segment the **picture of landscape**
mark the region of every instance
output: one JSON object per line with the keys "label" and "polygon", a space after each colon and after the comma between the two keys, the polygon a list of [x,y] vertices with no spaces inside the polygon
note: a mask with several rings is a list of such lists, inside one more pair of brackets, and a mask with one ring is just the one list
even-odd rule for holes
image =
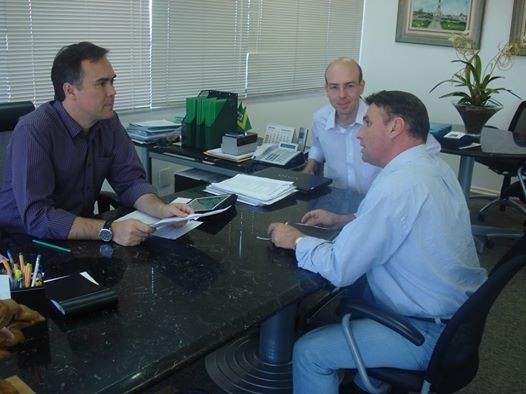
{"label": "picture of landscape", "polygon": [[[479,48],[481,35],[483,14],[486,0],[399,0],[395,41],[400,42],[447,46],[453,46],[449,39],[452,34],[461,33],[474,42],[475,48]],[[526,0],[515,0],[522,5]]]}
{"label": "picture of landscape", "polygon": [[421,30],[429,30],[438,31],[443,30],[453,32],[463,32],[469,29],[468,24],[471,4],[471,0],[413,0],[410,16],[411,20],[410,25],[412,29]]}

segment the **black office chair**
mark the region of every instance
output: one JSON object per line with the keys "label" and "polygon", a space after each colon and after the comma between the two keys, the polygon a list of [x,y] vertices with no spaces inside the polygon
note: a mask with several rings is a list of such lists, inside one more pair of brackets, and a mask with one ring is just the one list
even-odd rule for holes
{"label": "black office chair", "polygon": [[[526,263],[526,236],[518,240],[506,255],[502,257],[492,270],[487,281],[475,292],[467,300],[447,323],[434,348],[427,370],[417,371],[389,368],[368,368],[364,364],[353,338],[349,322],[350,316],[356,314],[360,317],[370,318],[396,331],[418,346],[423,344],[424,338],[417,329],[408,322],[405,318],[386,313],[364,304],[347,305],[351,308],[351,313],[344,316],[342,324],[350,349],[357,364],[357,369],[365,383],[369,384],[369,376],[391,385],[394,392],[429,392],[452,393],[469,384],[477,373],[479,361],[478,353],[487,316],[492,305],[505,286]],[[373,386],[369,386],[370,392],[376,392]]]}
{"label": "black office chair", "polygon": [[[516,176],[519,167],[525,164],[523,160],[513,159],[491,158],[477,158],[476,161],[487,166],[493,171],[504,176],[499,196],[496,198],[492,196],[473,196],[470,198],[476,198],[488,199],[492,200],[479,210],[478,219],[483,221],[487,210],[494,206],[499,206],[500,210],[504,211],[507,206],[513,207],[522,213],[526,217],[526,209],[519,203],[514,200],[519,199],[526,204],[526,198],[518,182],[511,183],[512,177]],[[518,107],[510,124],[509,131],[513,132],[516,143],[520,145],[525,145],[526,141],[526,101],[522,101]]]}
{"label": "black office chair", "polygon": [[24,101],[22,102],[18,102],[0,103],[0,132],[5,131],[9,131],[13,130],[20,117],[28,113],[33,111],[35,109],[34,104],[30,101]]}
{"label": "black office chair", "polygon": [[0,185],[3,178],[4,164],[5,157],[4,157],[7,145],[9,141],[11,133],[15,126],[21,116],[33,111],[35,108],[32,102],[28,101],[22,102],[0,103]]}

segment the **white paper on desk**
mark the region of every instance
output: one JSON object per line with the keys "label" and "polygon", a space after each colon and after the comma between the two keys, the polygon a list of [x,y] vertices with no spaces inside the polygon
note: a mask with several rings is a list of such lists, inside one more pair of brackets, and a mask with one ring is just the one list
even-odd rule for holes
{"label": "white paper on desk", "polygon": [[199,219],[199,218],[213,215],[221,213],[225,211],[231,207],[231,205],[228,207],[212,211],[201,213],[196,213],[188,215],[184,217],[172,217],[166,218],[159,220],[151,225],[159,229],[171,224],[177,223],[183,221],[191,221]]}
{"label": "white paper on desk", "polygon": [[467,149],[480,146],[482,145],[479,143],[474,143],[476,142],[470,144],[470,145],[459,147],[459,149]]}
{"label": "white paper on desk", "polygon": [[0,300],[6,299],[10,299],[11,297],[10,287],[9,276],[7,275],[0,275]]}
{"label": "white paper on desk", "polygon": [[[176,239],[182,236],[200,225],[203,222],[193,221],[189,221],[185,226],[179,227],[167,226],[163,228],[156,231],[153,235],[159,237],[170,239]],[[152,225],[154,223],[159,221],[159,218],[154,217],[144,213],[136,210],[116,220],[116,221],[120,221],[130,219],[135,219],[147,224]],[[174,203],[187,203],[192,199],[178,197],[171,202]]]}

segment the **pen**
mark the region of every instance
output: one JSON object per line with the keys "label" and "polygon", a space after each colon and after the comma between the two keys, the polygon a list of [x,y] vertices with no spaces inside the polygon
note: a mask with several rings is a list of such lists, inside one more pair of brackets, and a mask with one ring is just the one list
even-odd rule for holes
{"label": "pen", "polygon": [[32,242],[38,245],[39,245],[53,249],[69,253],[71,252],[71,250],[67,248],[56,245],[38,240],[33,239]]}
{"label": "pen", "polygon": [[35,264],[35,268],[33,272],[33,275],[31,283],[31,287],[34,287],[36,283],[38,274],[40,268],[40,264],[41,256],[42,255],[38,254],[36,260]]}
{"label": "pen", "polygon": [[23,255],[22,252],[19,252],[19,262],[22,269],[24,269],[26,264],[25,265],[25,260]]}
{"label": "pen", "polygon": [[7,253],[9,260],[14,267],[15,264],[14,260],[12,256],[12,255],[8,249],[7,252]]}

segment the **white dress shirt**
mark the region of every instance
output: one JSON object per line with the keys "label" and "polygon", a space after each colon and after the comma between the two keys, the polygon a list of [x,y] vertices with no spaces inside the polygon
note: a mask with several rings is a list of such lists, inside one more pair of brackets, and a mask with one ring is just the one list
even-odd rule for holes
{"label": "white dress shirt", "polygon": [[468,208],[460,186],[452,170],[436,155],[430,155],[422,144],[402,153],[392,160],[378,175],[356,213],[356,219],[346,225],[333,243],[308,236],[299,242],[296,249],[296,256],[300,267],[320,274],[338,287],[350,285],[365,273],[376,301],[406,316],[436,317],[449,318],[466,299],[486,278],[486,272],[479,264],[471,231]]}

